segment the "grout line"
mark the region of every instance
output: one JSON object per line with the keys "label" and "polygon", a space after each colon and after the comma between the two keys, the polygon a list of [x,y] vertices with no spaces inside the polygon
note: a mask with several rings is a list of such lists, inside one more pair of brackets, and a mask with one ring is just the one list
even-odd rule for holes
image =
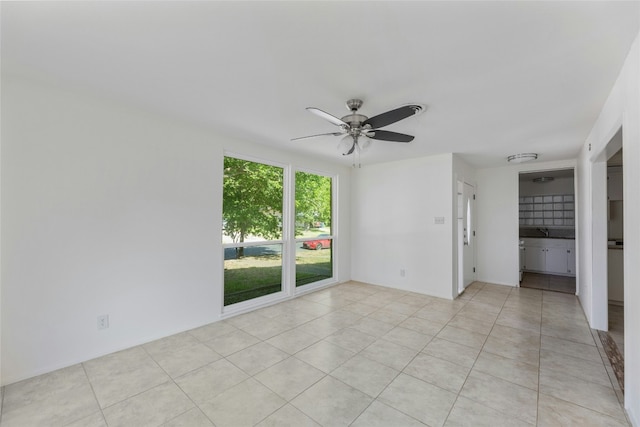
{"label": "grout line", "polygon": [[[213,425],[214,423],[192,398],[186,393],[169,373],[157,362],[146,348],[142,345],[142,349],[146,352],[147,356],[165,373],[170,380],[163,383],[150,388],[146,391],[150,390],[164,384],[171,382],[193,403],[194,407],[198,409]],[[183,374],[178,377],[180,377],[203,367],[208,366],[216,362],[221,359],[216,360],[216,361],[206,364],[199,368],[194,369]],[[188,412],[194,408],[189,408],[189,409],[178,415],[167,421],[170,421]],[[196,338],[194,337],[200,344],[205,345]],[[211,349],[215,353],[221,356],[220,354]],[[144,393],[144,392],[136,394],[138,395]]]}
{"label": "grout line", "polygon": [[536,414],[536,426],[538,423],[540,418],[539,414],[540,410],[540,391],[542,364],[541,356],[542,350],[542,326],[544,315],[544,299],[545,295],[544,291],[541,292],[540,307],[540,327],[539,334],[540,334],[538,354],[538,384],[537,391]]}
{"label": "grout line", "polygon": [[[456,394],[456,397],[444,420],[443,424],[445,424],[450,416],[457,402],[460,397],[461,393],[465,386],[479,356],[482,351],[482,347],[483,349],[485,344],[489,336],[488,334],[482,346],[478,352],[475,358],[473,363],[469,369],[462,385]],[[473,297],[469,300],[469,301],[473,300]],[[474,296],[478,293],[476,292]],[[448,325],[448,323],[444,326]],[[495,321],[494,324],[495,326]],[[493,325],[492,328],[493,330]]]}
{"label": "grout line", "polygon": [[102,407],[99,400],[98,399],[92,383],[86,370],[85,364],[81,363],[85,377],[90,386],[92,392],[100,412],[105,423],[107,423],[107,420]]}
{"label": "grout line", "polygon": [[[189,395],[185,390],[183,390],[181,386],[172,378],[171,379],[178,389],[194,404],[194,408],[196,408],[213,424],[211,425],[215,425],[211,419],[209,417],[200,407]],[[181,414],[177,415],[176,417],[172,418],[172,420],[188,412],[193,408],[191,408]],[[207,366],[209,365],[204,365]]]}

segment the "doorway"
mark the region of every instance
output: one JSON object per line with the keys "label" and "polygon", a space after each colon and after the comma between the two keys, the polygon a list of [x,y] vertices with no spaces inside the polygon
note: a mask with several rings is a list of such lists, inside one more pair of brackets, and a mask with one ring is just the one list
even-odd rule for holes
{"label": "doorway", "polygon": [[474,186],[466,182],[458,181],[458,250],[458,294],[461,294],[465,288],[475,281],[475,190]]}
{"label": "doorway", "polygon": [[[622,149],[620,149],[607,160],[607,303],[608,332],[599,334],[621,389],[624,393],[624,260],[624,255],[623,178],[624,168],[623,162]],[[618,131],[611,142],[614,146],[621,145],[622,132]],[[621,141],[615,141],[616,137]]]}
{"label": "doorway", "polygon": [[519,174],[519,246],[521,253],[521,276],[520,287],[576,294],[575,224],[575,188],[574,169],[568,168]]}

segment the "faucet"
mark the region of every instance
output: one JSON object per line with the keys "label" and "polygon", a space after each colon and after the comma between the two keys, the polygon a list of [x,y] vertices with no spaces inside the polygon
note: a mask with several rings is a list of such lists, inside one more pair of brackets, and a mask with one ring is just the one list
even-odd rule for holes
{"label": "faucet", "polygon": [[548,228],[537,228],[537,230],[544,234],[545,237],[549,237],[549,232]]}

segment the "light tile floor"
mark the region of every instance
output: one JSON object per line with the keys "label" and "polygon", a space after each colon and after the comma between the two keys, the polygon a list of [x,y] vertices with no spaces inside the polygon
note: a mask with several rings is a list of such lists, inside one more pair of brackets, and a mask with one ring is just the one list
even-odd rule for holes
{"label": "light tile floor", "polygon": [[576,278],[574,277],[528,272],[524,272],[520,286],[524,288],[528,288],[544,290],[548,290],[573,294],[576,294]]}
{"label": "light tile floor", "polygon": [[450,301],[382,287],[350,282],[256,311],[4,387],[1,427],[22,426],[263,426],[517,426],[538,425],[623,426],[628,424],[601,355],[575,295],[474,282],[458,300]]}

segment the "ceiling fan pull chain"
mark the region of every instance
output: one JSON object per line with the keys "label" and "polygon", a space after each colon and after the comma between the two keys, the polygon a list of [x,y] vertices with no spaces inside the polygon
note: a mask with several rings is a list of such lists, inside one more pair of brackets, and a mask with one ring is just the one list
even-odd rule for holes
{"label": "ceiling fan pull chain", "polygon": [[355,168],[356,168],[356,163],[357,149],[355,141],[354,144],[354,151],[352,157],[352,167]]}

